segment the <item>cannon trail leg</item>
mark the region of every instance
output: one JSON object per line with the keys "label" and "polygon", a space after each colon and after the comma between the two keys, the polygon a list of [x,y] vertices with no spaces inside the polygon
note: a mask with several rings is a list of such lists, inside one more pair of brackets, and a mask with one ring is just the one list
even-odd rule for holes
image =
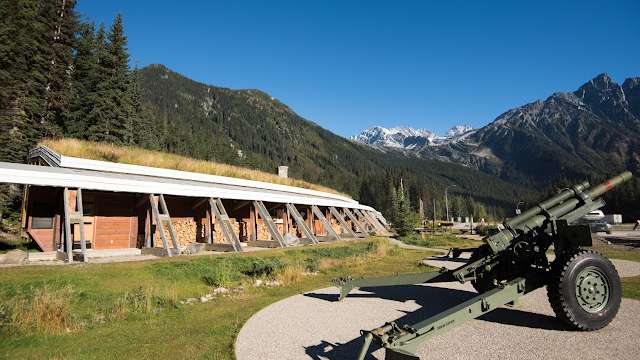
{"label": "cannon trail leg", "polygon": [[364,360],[371,342],[370,337],[386,349],[386,360],[414,359],[419,360],[419,358],[415,353],[419,344],[433,336],[441,334],[468,320],[476,318],[501,306],[514,301],[538,287],[528,287],[525,278],[517,278],[500,287],[479,295],[456,306],[415,324],[411,325],[400,326],[392,322],[371,331],[363,331],[364,345],[357,360]]}

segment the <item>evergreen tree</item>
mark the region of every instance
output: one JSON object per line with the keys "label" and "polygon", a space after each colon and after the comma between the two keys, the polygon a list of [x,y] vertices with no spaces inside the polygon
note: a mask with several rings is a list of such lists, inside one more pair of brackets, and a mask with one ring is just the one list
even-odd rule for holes
{"label": "evergreen tree", "polygon": [[36,120],[36,114],[41,114],[46,83],[44,73],[45,63],[39,53],[44,47],[38,34],[42,31],[42,25],[39,21],[37,1],[3,0],[0,6],[0,161],[22,162],[25,158],[29,148],[37,139],[39,131],[39,124]]}
{"label": "evergreen tree", "polygon": [[417,220],[416,215],[411,209],[407,193],[404,188],[402,179],[397,189],[393,190],[392,196],[393,202],[393,213],[392,224],[394,229],[399,236],[405,236],[413,231]]}
{"label": "evergreen tree", "polygon": [[107,36],[108,42],[104,42],[104,29],[102,25],[99,29],[96,38],[96,52],[98,61],[97,74],[97,93],[94,106],[88,116],[88,122],[87,137],[92,140],[121,144],[133,144],[133,108],[131,98],[129,69],[128,65],[127,40],[124,34],[121,14],[117,15]]}
{"label": "evergreen tree", "polygon": [[[86,136],[89,116],[97,100],[98,70],[99,63],[98,58],[98,53],[97,36],[95,32],[95,26],[91,23],[83,23],[78,25],[78,30],[75,42],[76,53],[74,61],[74,66],[72,92],[72,100],[70,106],[70,110],[65,125],[65,131],[69,136],[82,138]],[[104,35],[101,40],[104,41]]]}
{"label": "evergreen tree", "polygon": [[60,136],[68,113],[71,96],[71,77],[73,57],[72,56],[77,20],[75,10],[75,0],[56,0],[43,2],[40,20],[44,31],[40,35],[40,43],[45,45],[42,54],[47,67],[45,71],[46,83],[44,91],[44,105],[40,117],[42,137]]}

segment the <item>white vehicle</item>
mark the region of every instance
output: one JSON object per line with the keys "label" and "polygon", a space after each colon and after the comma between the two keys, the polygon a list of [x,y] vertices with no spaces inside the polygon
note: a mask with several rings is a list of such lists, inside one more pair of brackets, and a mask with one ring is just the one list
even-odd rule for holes
{"label": "white vehicle", "polygon": [[598,220],[606,218],[602,210],[594,210],[583,217],[584,220]]}

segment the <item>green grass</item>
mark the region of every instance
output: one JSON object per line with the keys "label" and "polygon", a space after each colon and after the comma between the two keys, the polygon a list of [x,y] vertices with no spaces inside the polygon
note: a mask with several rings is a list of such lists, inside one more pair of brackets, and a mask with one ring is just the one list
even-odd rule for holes
{"label": "green grass", "polygon": [[453,247],[466,248],[471,248],[480,246],[483,242],[479,240],[475,240],[459,237],[449,233],[433,234],[424,233],[422,234],[411,234],[397,239],[407,244],[425,247],[448,249]]}
{"label": "green grass", "polygon": [[[111,358],[184,359],[188,358],[233,359],[233,343],[238,332],[246,320],[254,313],[277,300],[312,289],[329,286],[332,278],[349,274],[357,276],[371,276],[407,272],[425,271],[417,263],[429,253],[391,248],[386,240],[366,241],[341,243],[301,249],[274,250],[257,253],[165,259],[145,262],[42,267],[11,268],[0,271],[0,319],[4,325],[0,330],[0,358],[40,359],[45,358]],[[45,288],[48,295],[65,294],[70,315],[71,332],[54,333],[29,327],[29,322],[21,328],[11,323],[11,308],[20,300],[24,306],[33,306],[33,296],[40,296]],[[259,278],[275,278],[293,268],[316,271],[315,275],[300,276],[287,286],[255,288],[247,285]],[[219,297],[209,302],[182,306],[178,300],[210,293],[212,287],[221,284],[231,287],[244,286],[244,291],[225,297]]]}

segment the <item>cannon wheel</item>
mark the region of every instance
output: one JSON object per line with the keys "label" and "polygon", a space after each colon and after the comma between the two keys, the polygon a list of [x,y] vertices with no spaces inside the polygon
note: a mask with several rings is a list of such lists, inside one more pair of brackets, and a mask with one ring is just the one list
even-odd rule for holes
{"label": "cannon wheel", "polygon": [[555,260],[552,266],[551,277],[547,289],[549,301],[557,317],[571,328],[584,331],[590,331],[602,328],[611,322],[619,310],[621,299],[621,286],[619,276],[613,264],[605,257],[595,251],[579,249]]}
{"label": "cannon wheel", "polygon": [[[472,280],[471,283],[475,290],[480,294],[486,292],[495,288],[496,286],[494,283],[494,274],[490,272],[489,273],[483,272],[485,273],[476,274],[479,276],[474,280]],[[490,251],[488,245],[484,244],[474,250],[469,259],[469,263],[479,259],[489,254]]]}

